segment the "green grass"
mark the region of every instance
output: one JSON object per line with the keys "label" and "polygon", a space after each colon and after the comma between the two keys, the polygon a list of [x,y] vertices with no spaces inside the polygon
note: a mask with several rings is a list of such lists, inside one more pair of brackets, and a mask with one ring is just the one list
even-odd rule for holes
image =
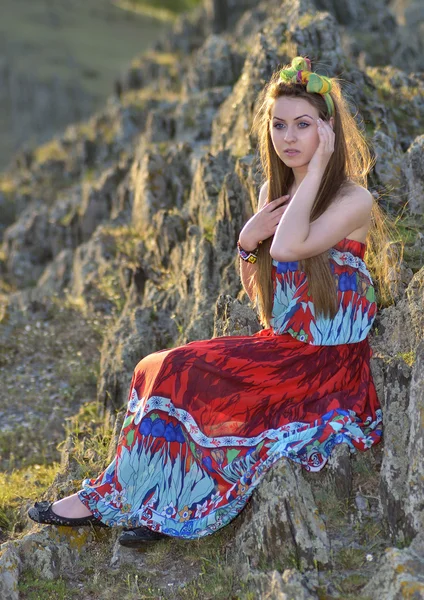
{"label": "green grass", "polygon": [[[398,128],[412,136],[415,137],[417,130],[424,128],[424,118],[417,105],[411,101],[420,94],[419,87],[404,86],[394,89],[390,82],[391,77],[395,75],[396,69],[389,65],[385,67],[378,66],[374,67],[370,66],[366,68],[366,72],[370,77],[376,87],[376,93],[377,97],[391,112],[394,120]],[[365,89],[367,96],[374,96],[374,91],[370,92],[366,87]],[[373,36],[370,37],[371,43],[373,43]]]}
{"label": "green grass", "polygon": [[[126,66],[135,55],[152,44],[160,33],[167,30],[168,25],[146,16],[130,15],[116,7],[113,2],[74,0],[71,7],[66,3],[57,3],[50,11],[43,2],[4,0],[0,29],[0,33],[7,37],[7,31],[13,31],[14,39],[18,49],[20,43],[26,42],[33,52],[14,52],[14,68],[21,72],[36,73],[42,79],[58,76],[63,80],[79,79],[85,89],[96,96],[109,94],[114,77]],[[111,44],[111,39],[120,39],[120,44]],[[56,17],[56,27],[52,22],[52,16]]]}
{"label": "green grass", "polygon": [[[67,419],[66,430],[66,438],[72,436],[74,446],[71,451],[72,458],[79,466],[78,478],[83,479],[87,477],[92,477],[106,467],[106,463],[108,452],[113,430],[110,424],[109,413],[103,414],[99,402],[95,401],[86,403],[81,406],[77,414]],[[66,443],[66,439],[57,446],[60,450]]]}
{"label": "green grass", "polygon": [[61,578],[52,581],[50,580],[41,579],[35,571],[27,568],[20,574],[18,588],[20,593],[19,597],[23,600],[68,600],[81,598],[79,591],[70,589],[67,581]]}
{"label": "green grass", "polygon": [[214,237],[214,235],[215,219],[207,215],[203,215],[201,225],[204,237],[210,242],[213,243]]}
{"label": "green grass", "polygon": [[395,355],[398,358],[402,358],[407,365],[412,367],[415,363],[416,359],[416,350],[412,350],[408,352],[400,352]]}
{"label": "green grass", "polygon": [[13,325],[7,324],[7,313],[0,325],[0,363],[3,379],[0,391],[0,406],[5,412],[8,428],[3,423],[0,432],[0,471],[7,472],[37,464],[46,466],[61,459],[56,445],[64,438],[64,418],[75,413],[84,400],[95,397],[99,372],[100,348],[106,325],[101,318],[88,318],[83,314],[84,308],[54,298],[44,319]]}
{"label": "green grass", "polygon": [[315,501],[319,510],[320,514],[325,514],[327,518],[326,523],[327,528],[332,528],[336,529],[344,524],[348,516],[352,509],[352,503],[351,499],[339,499],[336,494],[334,486],[317,486],[314,492]]}
{"label": "green grass", "polygon": [[424,233],[424,215],[411,215],[406,212],[407,205],[405,204],[401,213],[395,218],[395,225],[399,233],[401,239],[404,244],[403,255],[403,259],[412,270],[414,274],[421,268],[424,263],[424,253],[421,248],[414,245],[418,237],[419,232]]}
{"label": "green grass", "polygon": [[[10,57],[10,66],[16,80],[33,81],[35,86],[41,82],[54,92],[57,80],[62,90],[56,102],[61,103],[61,95],[69,95],[69,88],[74,98],[74,112],[84,116],[103,108],[107,97],[113,92],[114,81],[127,69],[132,58],[149,47],[163,34],[168,31],[171,24],[169,20],[159,19],[154,13],[134,14],[117,7],[111,0],[74,0],[70,2],[47,2],[39,0],[3,0],[0,23],[0,55],[7,55],[8,41],[13,32],[13,51]],[[7,118],[7,106],[1,102],[0,129],[2,144],[0,151],[0,170],[8,165],[12,154],[21,143]],[[27,127],[26,143],[32,147],[46,140],[45,128]],[[68,123],[63,119],[58,125],[58,131]],[[119,44],[110,42],[119,39]]]}
{"label": "green grass", "polygon": [[180,13],[192,10],[193,9],[200,4],[200,0],[116,0],[112,0],[113,4],[123,9],[139,14],[155,18],[162,21],[174,21]]}
{"label": "green grass", "polygon": [[113,237],[114,241],[116,255],[120,261],[124,259],[127,266],[137,267],[140,264],[137,256],[137,251],[140,243],[146,239],[146,232],[141,231],[140,229],[129,224],[130,225],[114,226],[105,225],[103,231],[105,236],[109,235]]}
{"label": "green grass", "polygon": [[52,462],[59,460],[59,455],[53,446],[51,440],[47,444],[43,434],[46,420],[49,409],[46,409],[46,417],[41,414],[41,409],[39,409],[39,415],[31,417],[31,422],[29,427],[22,424],[15,424],[12,430],[0,431],[0,469],[9,473],[17,468],[28,467],[39,464],[46,466]]}
{"label": "green grass", "polygon": [[177,13],[195,8],[196,6],[200,4],[200,0],[136,0],[131,0],[132,3],[137,4],[141,4],[153,6],[156,6],[167,9],[173,12]]}
{"label": "green grass", "polygon": [[35,160],[39,163],[43,163],[52,160],[66,160],[67,154],[57,138],[53,138],[53,139],[46,143],[40,146],[35,150],[34,155]]}
{"label": "green grass", "polygon": [[26,500],[35,500],[39,499],[52,483],[59,469],[59,463],[54,463],[50,465],[41,465],[37,464],[7,473],[0,472],[0,528],[11,534],[20,524],[19,510]]}

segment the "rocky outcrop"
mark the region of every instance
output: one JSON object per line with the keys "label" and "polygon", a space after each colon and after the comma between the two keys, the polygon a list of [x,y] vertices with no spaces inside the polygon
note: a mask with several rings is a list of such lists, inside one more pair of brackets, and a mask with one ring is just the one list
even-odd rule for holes
{"label": "rocky outcrop", "polygon": [[224,86],[231,86],[237,81],[247,54],[239,52],[224,36],[210,35],[206,40],[203,46],[196,52],[192,55],[192,61],[182,85],[182,90],[185,95],[197,92],[201,90]]}
{"label": "rocky outcrop", "polygon": [[422,158],[423,154],[424,138],[424,134],[417,137],[408,149],[402,161],[402,182],[409,198],[409,209],[413,214],[422,215],[424,212],[424,170]]}
{"label": "rocky outcrop", "polygon": [[236,558],[238,570],[242,577],[248,578],[250,572],[259,569],[278,567],[292,561],[300,570],[329,567],[330,558],[329,554],[330,546],[324,522],[315,504],[311,486],[301,473],[302,468],[288,461],[282,460],[266,475],[262,484],[257,489],[252,500],[244,510],[241,519],[241,524],[236,533],[232,553]]}
{"label": "rocky outcrop", "polygon": [[379,563],[376,573],[370,580],[367,585],[363,588],[362,592],[374,598],[375,590],[378,590],[380,597],[386,600],[395,600],[399,598],[419,598],[424,596],[424,579],[423,575],[424,571],[424,546],[422,534],[415,537],[411,544],[408,548],[401,549],[397,548],[387,548]]}

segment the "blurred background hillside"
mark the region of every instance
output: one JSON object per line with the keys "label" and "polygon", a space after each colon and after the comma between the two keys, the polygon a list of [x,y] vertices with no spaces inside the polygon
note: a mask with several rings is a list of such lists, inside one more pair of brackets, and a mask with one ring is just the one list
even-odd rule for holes
{"label": "blurred background hillside", "polygon": [[113,92],[116,79],[133,57],[151,45],[160,34],[170,27],[177,14],[197,4],[197,0],[162,0],[158,2],[97,0],[2,0],[0,26],[0,171],[7,167],[15,151],[25,146],[32,146],[45,142],[69,124],[87,118],[103,105],[107,96]]}

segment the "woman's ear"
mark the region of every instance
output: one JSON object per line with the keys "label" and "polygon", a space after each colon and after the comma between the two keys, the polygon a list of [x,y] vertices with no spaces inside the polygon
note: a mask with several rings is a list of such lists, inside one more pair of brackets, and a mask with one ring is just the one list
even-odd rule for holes
{"label": "woman's ear", "polygon": [[332,128],[333,130],[334,128],[334,119],[335,118],[331,117],[330,116],[329,123]]}

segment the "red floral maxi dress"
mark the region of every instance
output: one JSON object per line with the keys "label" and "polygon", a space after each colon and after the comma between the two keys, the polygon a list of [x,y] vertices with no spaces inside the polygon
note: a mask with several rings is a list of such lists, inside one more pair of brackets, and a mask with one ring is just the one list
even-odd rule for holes
{"label": "red floral maxi dress", "polygon": [[382,413],[370,369],[371,350],[367,336],[376,314],[373,282],[364,262],[365,244],[345,238],[328,251],[330,264],[338,288],[339,310],[334,319],[315,318],[313,302],[308,292],[306,275],[299,268],[298,262],[272,262],[272,275],[274,290],[272,326],[249,336],[225,336],[191,342],[179,347],[161,350],[146,356],[136,365],[130,386],[127,409],[114,460],[97,478],[84,480],[78,497],[100,520],[110,526],[136,527],[142,525],[175,537],[191,539],[211,534],[227,524],[238,515],[265,474],[276,461],[284,457],[301,464],[306,470],[317,471],[323,468],[335,444],[348,443],[351,452],[363,451],[380,441],[382,434]]}

